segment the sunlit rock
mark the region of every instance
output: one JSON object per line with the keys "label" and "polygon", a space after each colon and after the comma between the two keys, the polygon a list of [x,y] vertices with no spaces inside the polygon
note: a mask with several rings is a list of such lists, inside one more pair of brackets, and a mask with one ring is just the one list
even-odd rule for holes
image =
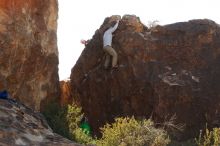
{"label": "sunlit rock", "polygon": [[23,102],[23,103],[36,110],[40,110],[40,107],[44,106],[42,101],[48,101],[49,99],[58,97],[59,89],[58,64],[58,54],[56,33],[57,27],[57,19],[58,7],[57,0],[50,0],[46,1],[42,0],[1,0],[0,3],[0,90],[6,89],[12,97]]}
{"label": "sunlit rock", "polygon": [[188,22],[183,22],[162,26],[157,26],[149,28],[142,24],[138,17],[131,15],[126,15],[121,20],[118,28],[115,32],[113,40],[113,46],[118,54],[118,69],[114,70],[110,68],[106,70],[103,66],[105,58],[105,54],[102,48],[102,39],[104,28],[112,21],[114,21],[116,16],[106,18],[104,22],[94,35],[82,53],[72,70],[71,77],[71,83],[72,91],[80,102],[86,115],[91,123],[95,134],[97,134],[100,126],[102,126],[107,122],[113,122],[115,117],[125,116],[129,116],[133,115],[138,118],[148,118],[152,117],[156,122],[162,122],[166,119],[176,114],[177,118],[176,123],[186,124],[185,129],[178,137],[182,139],[192,137],[199,133],[199,130],[205,127],[206,123],[210,126],[220,125],[220,31],[220,27],[214,22],[210,20],[192,20]]}

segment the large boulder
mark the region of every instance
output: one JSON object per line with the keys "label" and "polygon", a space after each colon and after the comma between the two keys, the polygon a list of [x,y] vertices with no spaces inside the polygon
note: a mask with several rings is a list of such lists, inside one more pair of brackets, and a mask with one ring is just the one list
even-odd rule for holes
{"label": "large boulder", "polygon": [[31,109],[25,106],[19,102],[16,102],[12,100],[11,99],[7,100],[0,99],[0,145],[3,146],[41,146],[39,145],[46,146],[81,146],[53,132],[42,115],[41,113],[35,112]]}
{"label": "large boulder", "polygon": [[185,124],[185,129],[180,138],[187,138],[195,136],[201,128],[205,127],[206,123],[211,126],[216,126],[220,124],[220,30],[220,26],[211,20],[192,20],[188,22],[182,22],[163,26],[159,26],[148,28],[140,22],[139,18],[135,16],[125,15],[120,22],[119,27],[116,31],[113,40],[113,47],[117,51],[119,59],[118,61],[119,67],[117,70],[105,69],[103,68],[105,54],[102,48],[102,37],[104,28],[110,23],[115,20],[117,16],[106,18],[104,22],[96,32],[93,37],[83,51],[72,71],[71,76],[71,84],[73,92],[80,102],[86,115],[89,119],[96,135],[101,127],[107,122],[112,122],[115,117],[133,115],[139,118],[147,118],[151,117],[159,123],[173,115],[177,116],[176,122]]}
{"label": "large boulder", "polygon": [[74,100],[73,95],[72,97],[70,82],[69,80],[62,80],[64,81],[60,81],[60,97],[59,102],[61,106],[66,106],[64,105],[72,104],[72,103]]}
{"label": "large boulder", "polygon": [[57,21],[58,5],[57,0],[47,0],[49,1],[41,0],[1,0],[0,3],[0,90],[8,90],[12,97],[16,98],[35,110],[39,110],[43,106],[42,101],[58,97],[59,89],[58,64],[58,54],[56,33],[57,29]]}

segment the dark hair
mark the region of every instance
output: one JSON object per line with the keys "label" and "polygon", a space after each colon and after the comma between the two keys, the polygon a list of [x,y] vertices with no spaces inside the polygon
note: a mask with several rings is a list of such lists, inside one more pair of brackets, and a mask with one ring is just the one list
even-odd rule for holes
{"label": "dark hair", "polygon": [[109,29],[109,28],[114,26],[116,23],[117,22],[113,21],[109,23],[104,26],[103,32],[104,32]]}
{"label": "dark hair", "polygon": [[114,21],[112,21],[110,24],[111,28],[112,27],[117,23]]}

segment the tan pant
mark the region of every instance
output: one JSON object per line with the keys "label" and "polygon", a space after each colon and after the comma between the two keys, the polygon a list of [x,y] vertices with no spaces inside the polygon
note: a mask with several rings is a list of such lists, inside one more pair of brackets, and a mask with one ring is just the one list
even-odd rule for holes
{"label": "tan pant", "polygon": [[105,68],[107,68],[110,62],[111,57],[112,55],[112,67],[115,67],[117,64],[118,56],[116,51],[110,46],[106,46],[103,48],[106,53],[107,53],[106,58],[104,65]]}

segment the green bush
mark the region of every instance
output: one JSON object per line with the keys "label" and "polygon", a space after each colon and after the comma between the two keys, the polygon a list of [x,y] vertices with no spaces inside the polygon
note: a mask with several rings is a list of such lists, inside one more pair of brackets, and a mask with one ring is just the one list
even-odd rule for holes
{"label": "green bush", "polygon": [[150,120],[137,120],[133,118],[135,117],[130,118],[126,117],[127,118],[116,118],[114,123],[110,124],[106,124],[102,129],[101,127],[102,138],[98,140],[85,133],[79,126],[80,121],[83,116],[82,109],[74,104],[63,107],[57,106],[59,105],[55,103],[51,103],[43,113],[47,120],[53,131],[69,139],[81,144],[93,144],[99,146],[157,146],[166,146],[170,141],[169,137],[164,129],[155,128],[154,123]]}
{"label": "green bush", "polygon": [[97,145],[100,146],[151,146],[166,146],[170,141],[168,136],[166,132],[162,129],[157,129],[154,127],[154,123],[150,120],[145,120],[139,121],[134,119],[134,117],[130,118],[126,117],[127,118],[118,118],[114,121],[117,121],[111,125],[110,124],[106,124],[103,129],[101,127],[102,135],[103,135],[101,139],[97,141]]}
{"label": "green bush", "polygon": [[83,132],[81,128],[78,128],[73,131],[74,138],[75,136],[75,141],[81,144],[94,144],[95,146],[96,142],[96,139],[91,137],[92,136],[87,135],[84,131]]}
{"label": "green bush", "polygon": [[76,106],[78,105],[73,104],[71,105],[67,105],[67,110],[66,119],[68,123],[69,131],[71,133],[73,133],[74,130],[78,128],[79,128],[79,124],[81,119],[82,119],[83,115],[81,107]]}
{"label": "green bush", "polygon": [[46,109],[43,111],[43,115],[44,115],[49,125],[55,133],[57,133],[69,139],[70,139],[68,123],[66,119],[67,109],[67,107],[61,107],[55,102],[51,102],[51,103],[47,105]]}
{"label": "green bush", "polygon": [[220,128],[213,128],[212,132],[211,130],[210,132],[206,127],[206,130],[204,134],[202,136],[202,131],[201,131],[198,139],[196,139],[196,142],[198,146],[220,146]]}
{"label": "green bush", "polygon": [[69,132],[71,136],[71,140],[72,139],[81,144],[95,144],[95,139],[94,139],[89,135],[87,135],[79,126],[81,118],[82,120],[83,115],[81,107],[76,106],[78,105],[73,104],[72,105],[68,105],[67,116],[66,116],[68,123],[69,128]]}
{"label": "green bush", "polygon": [[89,135],[85,134],[79,126],[80,121],[83,116],[82,109],[75,104],[64,106],[66,107],[61,107],[56,103],[52,103],[48,105],[46,110],[42,113],[44,114],[46,118],[48,123],[55,133],[57,133],[65,137],[78,143],[85,144],[95,144],[95,140]]}

